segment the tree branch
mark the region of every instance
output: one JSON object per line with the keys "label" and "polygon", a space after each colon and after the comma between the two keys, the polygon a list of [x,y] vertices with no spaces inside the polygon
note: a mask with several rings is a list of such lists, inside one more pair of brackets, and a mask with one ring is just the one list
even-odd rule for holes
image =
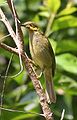
{"label": "tree branch", "polygon": [[15,48],[9,46],[3,43],[0,43],[0,47],[10,52],[14,53],[18,55],[18,50]]}

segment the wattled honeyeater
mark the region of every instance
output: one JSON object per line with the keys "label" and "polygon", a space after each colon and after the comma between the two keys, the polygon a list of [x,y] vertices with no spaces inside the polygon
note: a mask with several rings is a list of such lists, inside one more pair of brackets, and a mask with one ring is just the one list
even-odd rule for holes
{"label": "wattled honeyeater", "polygon": [[43,72],[46,82],[46,85],[47,91],[50,101],[51,102],[55,103],[56,102],[56,98],[53,85],[53,81],[52,79],[54,75],[55,69],[55,58],[53,50],[50,43],[43,33],[41,32],[40,31],[38,27],[35,23],[28,21],[30,22],[25,22],[22,26],[26,27],[28,29],[29,33],[29,41],[30,51],[32,58],[35,63],[36,64],[40,67]]}

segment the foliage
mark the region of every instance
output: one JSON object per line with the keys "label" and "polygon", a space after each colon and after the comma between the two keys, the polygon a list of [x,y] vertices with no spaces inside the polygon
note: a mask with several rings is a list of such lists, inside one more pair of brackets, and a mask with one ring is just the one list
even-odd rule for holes
{"label": "foliage", "polygon": [[[50,17],[53,13],[55,16],[50,27],[50,29],[48,29],[50,43],[51,43],[55,53],[56,61],[57,65],[56,66],[56,73],[54,79],[54,83],[55,89],[57,96],[57,100],[56,104],[49,105],[54,113],[54,116],[55,120],[60,120],[61,113],[64,108],[65,110],[65,116],[64,120],[77,120],[77,110],[76,103],[77,97],[76,99],[77,93],[77,39],[76,41],[77,35],[77,6],[74,0],[70,1],[71,0],[18,0],[20,1],[15,0],[15,4],[17,12],[22,23],[29,20],[37,23],[42,31],[46,32]],[[2,117],[1,115],[2,120],[29,120],[27,119],[36,120],[36,119],[40,120],[44,119],[43,117],[37,114],[31,114],[28,112],[38,113],[42,113],[41,108],[39,104],[39,100],[37,96],[31,81],[24,69],[23,72],[18,76],[14,78],[7,77],[6,81],[5,88],[4,92],[3,107],[9,109],[13,109],[21,111],[25,111],[26,112],[8,111],[2,110]],[[12,54],[0,48],[0,74],[4,77],[6,70],[11,55]],[[17,74],[20,69],[19,60],[19,59],[15,54],[14,56],[9,69],[8,76],[12,75]],[[3,10],[13,27],[14,27],[14,22],[12,18],[11,13],[9,9],[7,4],[4,3],[4,0],[0,0],[0,6],[2,6]],[[30,58],[30,56],[28,44],[28,33],[23,28],[24,40],[24,48]],[[0,38],[1,38],[8,33],[4,25],[0,21]],[[7,37],[4,42],[9,45],[15,47],[15,45],[10,37]],[[0,77],[0,95],[2,91],[3,82],[4,78]],[[40,80],[44,88],[45,88],[45,84],[43,76],[42,76]]]}

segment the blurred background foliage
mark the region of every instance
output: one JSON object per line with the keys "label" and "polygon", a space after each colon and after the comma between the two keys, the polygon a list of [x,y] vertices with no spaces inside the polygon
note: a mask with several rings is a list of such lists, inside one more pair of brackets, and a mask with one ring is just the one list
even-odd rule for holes
{"label": "blurred background foliage", "polygon": [[[65,115],[64,120],[77,120],[77,0],[14,0],[15,6],[21,22],[23,23],[26,21],[33,21],[37,23],[42,31],[47,34],[54,50],[56,59],[56,65],[57,63],[56,69],[56,73],[54,79],[54,84],[57,97],[57,101],[56,104],[49,105],[52,110],[54,114],[54,119],[56,120],[60,120],[62,110],[65,109]],[[28,112],[42,113],[41,107],[39,103],[39,99],[36,93],[31,80],[30,79],[26,71],[24,69],[23,72],[18,76],[14,78],[7,78],[6,81],[4,93],[3,103],[3,107],[5,108],[18,110],[23,111],[27,112],[26,113],[9,111],[2,110],[2,114],[0,117],[3,120],[36,120],[36,119],[40,120],[44,120],[45,119],[41,116],[36,114],[28,114]],[[0,74],[4,77],[11,55],[12,54],[8,52],[1,48],[0,49]],[[8,75],[13,75],[17,74],[20,69],[19,60],[19,58],[15,55],[14,54],[9,70]],[[0,0],[0,5],[10,22],[14,29],[15,29],[14,21],[12,17],[11,13],[6,1],[4,0]],[[29,37],[27,32],[25,29],[21,29],[23,30],[24,42],[24,48],[30,58],[30,56],[28,42]],[[9,33],[2,22],[0,22],[0,38],[1,38]],[[15,43],[13,42],[12,38],[8,37],[2,41],[8,45],[15,47]],[[0,95],[1,95],[4,78],[0,77]],[[45,84],[43,76],[42,76],[40,80],[44,88],[45,88]],[[49,24],[50,19],[52,20],[51,24]],[[49,25],[49,29],[47,28]]]}

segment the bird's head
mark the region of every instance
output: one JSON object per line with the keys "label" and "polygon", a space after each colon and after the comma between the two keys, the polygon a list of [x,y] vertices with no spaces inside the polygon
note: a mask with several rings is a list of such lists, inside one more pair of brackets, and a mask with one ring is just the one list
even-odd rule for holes
{"label": "bird's head", "polygon": [[20,26],[22,26],[25,27],[30,30],[33,31],[37,31],[39,29],[38,26],[33,22],[29,21],[27,22],[26,22]]}

